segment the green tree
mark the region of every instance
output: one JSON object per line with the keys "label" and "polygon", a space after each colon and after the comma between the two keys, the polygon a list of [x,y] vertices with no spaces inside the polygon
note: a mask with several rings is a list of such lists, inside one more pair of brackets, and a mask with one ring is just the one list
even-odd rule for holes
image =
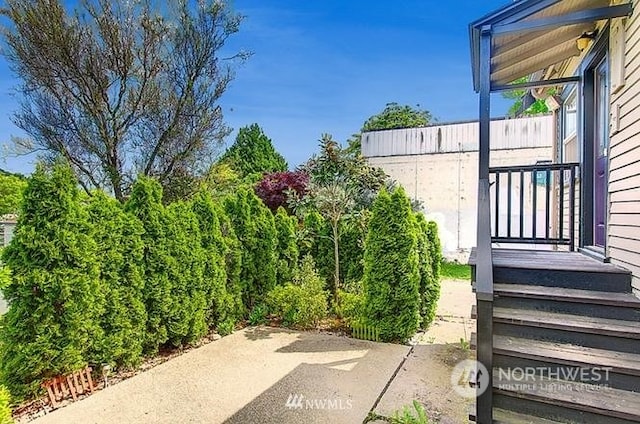
{"label": "green tree", "polygon": [[439,281],[441,273],[442,259],[443,261],[441,242],[439,237],[439,233],[437,223],[433,221],[427,221],[427,236],[429,240],[429,245],[432,268],[432,273],[433,277]]}
{"label": "green tree", "polygon": [[261,175],[267,172],[273,172],[286,171],[288,166],[285,160],[274,148],[271,139],[266,136],[258,124],[254,124],[239,129],[235,141],[224,154],[220,159],[219,163],[227,163],[240,173],[241,177],[246,177],[255,174]]}
{"label": "green tree", "polygon": [[421,109],[418,104],[415,108],[408,105],[401,105],[394,102],[386,104],[385,108],[380,112],[370,117],[364,122],[362,127],[359,132],[353,135],[348,142],[348,151],[355,154],[359,154],[361,147],[361,137],[363,132],[385,130],[411,128],[424,127],[431,123],[434,119],[432,115],[429,111]]}
{"label": "green tree", "polygon": [[242,258],[243,256],[242,245],[235,232],[233,223],[225,211],[224,206],[217,203],[213,205],[219,221],[224,245],[224,263],[226,274],[226,291],[229,296],[228,301],[230,304],[230,315],[227,320],[221,320],[218,324],[218,329],[222,323],[224,328],[232,328],[231,324],[244,316],[246,310],[243,303],[242,296],[242,284],[240,279],[242,270]]}
{"label": "green tree", "polygon": [[99,361],[126,367],[136,366],[142,357],[146,323],[146,313],[143,297],[144,284],[143,275],[143,263],[144,245],[142,241],[143,227],[139,220],[124,211],[120,203],[101,192],[96,192],[90,199],[88,206],[89,218],[93,225],[93,238],[96,243],[96,256],[99,262],[100,272],[105,299],[105,310],[100,320],[100,324],[105,334],[102,344],[98,350]]}
{"label": "green tree", "polygon": [[171,311],[177,306],[173,304],[172,289],[172,281],[169,274],[169,268],[175,259],[171,257],[169,236],[167,228],[168,220],[166,212],[162,202],[162,188],[158,182],[148,177],[140,177],[133,186],[131,195],[125,205],[125,210],[141,221],[144,230],[142,237],[144,248],[144,279],[145,283],[143,295],[147,315],[146,332],[144,343],[144,352],[151,354],[157,352],[159,346],[168,341],[168,328]]}
{"label": "green tree", "polygon": [[276,273],[278,255],[276,250],[278,243],[274,217],[272,213],[255,194],[251,188],[241,188],[235,195],[227,197],[224,202],[225,210],[233,225],[233,229],[240,243],[242,253],[240,279],[243,289],[243,301],[247,310],[251,310],[256,304],[261,302],[268,291],[276,285]]}
{"label": "green tree", "polygon": [[235,323],[235,307],[233,295],[227,292],[227,270],[225,266],[225,256],[226,246],[216,208],[210,194],[201,191],[193,200],[192,207],[197,217],[200,231],[204,258],[204,267],[203,274],[206,297],[209,311],[208,316],[209,325],[214,326],[229,319]]}
{"label": "green tree", "polygon": [[340,180],[336,180],[322,185],[312,183],[309,190],[312,204],[318,211],[330,226],[331,232],[330,236],[333,243],[333,281],[332,290],[334,303],[338,301],[338,291],[341,285],[340,262],[340,227],[343,219],[348,214],[355,204],[353,187]]}
{"label": "green tree", "polygon": [[368,223],[371,215],[369,209],[364,209],[354,214],[350,215],[348,219],[344,220],[341,225],[340,234],[342,247],[340,251],[340,260],[343,270],[343,282],[347,285],[361,281],[363,274],[363,263],[365,243],[368,227]]}
{"label": "green tree", "polygon": [[365,248],[363,281],[365,296],[365,314],[367,321],[378,327],[381,339],[388,341],[393,340],[407,340],[418,328],[420,319],[419,312],[420,303],[419,294],[419,284],[420,280],[415,219],[408,199],[402,188],[398,188],[390,196],[384,189],[374,201]]}
{"label": "green tree", "polygon": [[2,171],[0,174],[0,215],[9,214],[15,214],[19,211],[22,198],[22,194],[27,184],[26,178],[13,174],[6,173]]}
{"label": "green tree", "polygon": [[91,357],[103,336],[98,322],[103,312],[103,290],[99,277],[99,266],[96,260],[96,244],[92,238],[86,212],[81,206],[75,179],[67,165],[56,164],[50,172],[39,164],[26,187],[18,225],[12,242],[3,252],[3,261],[12,271],[11,283],[2,292],[11,306],[3,318],[3,325],[0,331],[0,376],[4,385],[18,398],[37,393],[43,380],[81,368],[95,358]]}
{"label": "green tree", "polygon": [[[440,294],[439,264],[441,260],[440,247],[439,241],[433,241],[433,231],[432,222],[428,222],[422,213],[419,212],[415,214],[416,220],[416,229],[418,245],[418,252],[420,275],[419,296],[420,294],[420,308],[421,326],[426,329],[434,319]],[[435,235],[437,236],[437,225]]]}
{"label": "green tree", "polygon": [[301,259],[310,254],[316,264],[318,272],[324,281],[333,281],[334,266],[333,259],[333,243],[331,239],[331,231],[330,226],[316,209],[312,208],[304,214],[301,225],[298,230],[297,238]]}
{"label": "green tree", "polygon": [[[225,126],[219,101],[233,77],[233,65],[248,56],[241,52],[236,54],[225,52],[226,60],[222,60],[221,53],[229,37],[238,31],[243,17],[233,12],[225,0],[181,1],[168,3],[156,0],[133,2],[122,0],[75,1],[76,11],[67,10],[61,0],[6,0],[2,13],[9,20],[3,32],[6,43],[5,55],[22,84],[18,90],[22,98],[21,109],[16,113],[15,123],[31,137],[17,139],[17,147],[25,152],[40,151],[48,160],[60,156],[68,160],[85,188],[104,188],[122,202],[136,175],[156,176],[164,186],[189,176],[208,166],[229,129]],[[172,191],[180,188],[179,184],[171,187]]]}
{"label": "green tree", "polygon": [[[523,90],[512,90],[503,92],[502,96],[506,99],[513,100],[514,103],[510,106],[507,114],[509,117],[528,116],[548,113],[549,110],[544,100],[540,99],[537,99],[531,104],[525,108],[524,99],[528,92],[528,90],[521,89]],[[512,84],[524,83],[529,81],[529,77],[525,76],[513,81]],[[554,90],[549,88],[548,93],[553,94]]]}
{"label": "green tree", "polygon": [[[202,246],[198,218],[188,203],[180,201],[167,206],[167,231],[169,252],[168,275],[171,282],[170,301],[171,306],[167,320],[168,341],[175,346],[195,341],[207,333],[208,329],[209,302],[206,296],[212,291],[211,287],[205,284],[204,274],[205,256]],[[210,279],[206,283],[211,283]]]}
{"label": "green tree", "polygon": [[419,105],[415,108],[408,105],[402,105],[392,102],[387,104],[381,112],[368,118],[363,125],[362,132],[384,130],[423,127],[429,124],[433,119],[430,112],[419,108]]}
{"label": "green tree", "polygon": [[279,207],[275,215],[275,223],[278,241],[277,248],[278,257],[277,272],[277,283],[281,284],[292,281],[294,275],[297,269],[299,252],[296,237],[296,229],[298,222],[296,216],[290,216],[283,207]]}
{"label": "green tree", "polygon": [[330,262],[333,267],[331,273],[333,300],[337,301],[337,294],[342,280],[340,259],[341,243],[341,231],[344,225],[343,220],[356,215],[365,208],[369,207],[379,189],[385,185],[387,177],[380,169],[370,167],[359,154],[355,155],[342,148],[329,134],[323,134],[320,141],[320,154],[314,157],[304,165],[305,170],[310,176],[311,181],[308,187],[308,194],[294,207],[304,216],[310,209],[318,212],[323,218],[330,230],[327,236],[333,243],[330,259],[315,256],[321,275],[325,276],[325,262]]}

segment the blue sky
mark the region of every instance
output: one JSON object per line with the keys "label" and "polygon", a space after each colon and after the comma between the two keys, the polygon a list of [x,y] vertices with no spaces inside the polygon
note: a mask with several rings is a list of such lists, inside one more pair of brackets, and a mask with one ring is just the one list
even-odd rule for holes
{"label": "blue sky", "polygon": [[[468,0],[446,1],[422,0],[233,0],[234,8],[246,17],[240,32],[228,43],[229,52],[241,48],[255,54],[237,70],[236,77],[221,101],[227,123],[234,129],[257,122],[292,166],[300,164],[314,152],[321,134],[329,133],[342,142],[358,130],[368,117],[382,110],[387,102],[416,105],[428,110],[441,122],[476,119],[478,111],[478,99],[472,88],[467,24],[505,4],[505,0]],[[12,135],[22,135],[9,119],[17,103],[11,92],[16,83],[4,60],[0,57],[0,141],[5,144]],[[0,167],[13,171],[30,172],[34,158],[14,158],[1,155]],[[510,103],[496,95],[492,109],[493,115],[502,116]],[[226,144],[233,141],[233,133]]]}

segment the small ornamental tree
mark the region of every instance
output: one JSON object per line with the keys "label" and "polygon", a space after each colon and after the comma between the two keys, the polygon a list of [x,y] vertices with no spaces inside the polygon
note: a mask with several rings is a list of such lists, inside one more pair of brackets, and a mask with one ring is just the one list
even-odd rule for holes
{"label": "small ornamental tree", "polygon": [[247,310],[251,310],[256,304],[262,301],[267,292],[276,285],[277,243],[277,236],[273,214],[251,190],[242,188],[233,196],[227,197],[224,202],[225,210],[233,225],[234,231],[240,242],[242,254],[240,278],[243,288],[243,303]]}
{"label": "small ornamental tree", "polygon": [[363,283],[365,294],[365,316],[368,322],[378,327],[381,339],[387,341],[408,339],[419,327],[419,283],[420,279],[414,216],[411,210],[410,202],[402,188],[398,188],[390,196],[384,189],[374,201],[365,250]]}
{"label": "small ornamental tree", "polygon": [[11,283],[2,291],[10,306],[3,318],[3,325],[0,330],[0,375],[3,383],[17,399],[37,393],[43,380],[81,368],[91,360],[90,356],[103,337],[98,321],[103,312],[103,289],[100,285],[99,268],[96,258],[96,247],[86,213],[80,204],[76,181],[67,165],[56,164],[50,172],[38,165],[25,190],[18,225],[11,243],[3,252],[3,261],[11,271]]}
{"label": "small ornamental tree", "polygon": [[97,248],[96,252],[100,270],[100,277],[103,283],[105,300],[105,310],[99,322],[106,334],[98,352],[99,363],[110,363],[120,366],[130,367],[138,364],[142,355],[146,321],[146,313],[143,297],[144,286],[142,261],[145,248],[142,239],[143,227],[139,220],[133,216],[124,212],[121,204],[116,200],[107,196],[102,192],[95,192],[91,198],[88,207],[89,217],[93,225],[93,235]]}
{"label": "small ornamental tree", "polygon": [[265,174],[255,187],[256,194],[260,197],[264,204],[274,212],[280,207],[287,208],[291,200],[289,197],[293,194],[299,198],[306,194],[309,181],[309,175],[302,171],[289,171],[285,172],[278,172]]}
{"label": "small ornamental tree", "polygon": [[232,297],[227,291],[227,274],[224,260],[226,247],[215,205],[210,195],[205,192],[199,192],[192,202],[192,208],[197,217],[200,233],[201,245],[203,249],[204,266],[203,275],[208,311],[207,318],[210,326],[214,326],[228,319],[234,320],[234,303]]}
{"label": "small ornamental tree", "polygon": [[277,273],[277,278],[276,280],[278,284],[283,284],[287,282],[291,282],[296,271],[297,267],[299,252],[296,237],[296,232],[297,220],[295,216],[289,216],[282,207],[277,210],[275,217],[275,223],[277,234],[277,252],[278,256]]}
{"label": "small ornamental tree", "polygon": [[254,174],[262,175],[263,173],[287,171],[288,166],[284,158],[273,147],[271,139],[266,136],[258,124],[254,124],[239,129],[235,141],[223,155],[218,163],[228,163],[244,177]]}
{"label": "small ornamental tree", "polygon": [[152,354],[157,352],[158,348],[168,340],[168,329],[170,314],[174,307],[172,293],[173,283],[169,275],[169,268],[174,260],[171,256],[169,246],[170,241],[167,229],[167,215],[162,202],[162,189],[159,183],[149,177],[140,177],[133,186],[131,194],[125,205],[125,210],[135,216],[141,221],[144,231],[142,238],[144,246],[144,279],[145,283],[143,297],[147,314],[146,333],[144,345],[145,353]]}

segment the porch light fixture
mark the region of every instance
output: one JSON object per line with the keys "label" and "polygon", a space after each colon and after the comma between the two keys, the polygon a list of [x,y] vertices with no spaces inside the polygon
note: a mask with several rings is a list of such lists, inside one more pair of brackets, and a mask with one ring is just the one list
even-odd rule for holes
{"label": "porch light fixture", "polygon": [[588,32],[584,32],[577,40],[577,47],[580,51],[584,51],[589,45],[591,41],[592,41],[596,38],[597,34],[597,30],[596,30]]}

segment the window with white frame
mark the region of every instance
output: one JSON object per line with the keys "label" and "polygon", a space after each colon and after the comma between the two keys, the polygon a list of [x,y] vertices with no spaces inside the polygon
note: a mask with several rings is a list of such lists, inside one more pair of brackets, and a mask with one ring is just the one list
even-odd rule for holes
{"label": "window with white frame", "polygon": [[576,134],[577,130],[577,92],[575,88],[567,97],[563,104],[562,111],[562,162],[574,162],[578,160],[578,146]]}

